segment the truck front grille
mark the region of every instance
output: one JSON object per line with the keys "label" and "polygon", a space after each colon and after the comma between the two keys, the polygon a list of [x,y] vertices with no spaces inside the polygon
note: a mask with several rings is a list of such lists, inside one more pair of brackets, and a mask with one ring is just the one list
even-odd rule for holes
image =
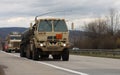
{"label": "truck front grille", "polygon": [[20,46],[20,42],[13,42],[13,47],[19,47]]}
{"label": "truck front grille", "polygon": [[56,36],[48,36],[47,39],[50,40],[56,40]]}

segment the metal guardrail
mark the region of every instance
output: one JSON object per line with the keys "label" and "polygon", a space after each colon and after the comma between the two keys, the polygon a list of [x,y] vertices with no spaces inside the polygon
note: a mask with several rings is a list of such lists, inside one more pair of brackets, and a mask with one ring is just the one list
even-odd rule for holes
{"label": "metal guardrail", "polygon": [[81,49],[77,50],[70,50],[70,53],[76,54],[87,55],[91,55],[104,56],[119,56],[120,58],[120,49]]}

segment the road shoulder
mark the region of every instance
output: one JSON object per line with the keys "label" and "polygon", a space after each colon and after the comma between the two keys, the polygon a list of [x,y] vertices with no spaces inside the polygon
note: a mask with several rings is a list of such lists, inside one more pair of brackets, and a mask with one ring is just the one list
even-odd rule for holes
{"label": "road shoulder", "polygon": [[4,68],[4,66],[2,65],[0,65],[0,75],[5,75]]}

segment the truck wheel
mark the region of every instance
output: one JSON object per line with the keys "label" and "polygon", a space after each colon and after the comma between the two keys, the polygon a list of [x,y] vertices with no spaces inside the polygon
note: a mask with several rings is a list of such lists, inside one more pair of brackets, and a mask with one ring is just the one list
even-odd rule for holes
{"label": "truck wheel", "polygon": [[60,60],[61,59],[61,55],[52,55],[53,57],[53,59],[57,59]]}
{"label": "truck wheel", "polygon": [[29,45],[27,47],[26,56],[28,59],[32,59],[32,53],[31,53]]}
{"label": "truck wheel", "polygon": [[45,54],[47,55],[40,55],[41,57],[41,59],[47,59],[49,56],[49,54]]}
{"label": "truck wheel", "polygon": [[10,48],[8,51],[8,53],[11,53],[12,52]]}
{"label": "truck wheel", "polygon": [[68,49],[64,49],[62,55],[62,60],[64,61],[68,61],[69,59],[69,50]]}
{"label": "truck wheel", "polygon": [[9,49],[6,50],[7,53],[11,53],[11,50]]}
{"label": "truck wheel", "polygon": [[26,56],[28,59],[32,59],[32,55],[30,51],[28,50],[27,49]]}
{"label": "truck wheel", "polygon": [[8,49],[6,49],[5,52],[8,52]]}
{"label": "truck wheel", "polygon": [[34,45],[33,44],[32,56],[33,61],[34,60],[38,60],[39,58],[39,53],[37,49],[36,49]]}
{"label": "truck wheel", "polygon": [[24,47],[21,46],[20,49],[20,57],[26,57],[26,55],[24,51]]}

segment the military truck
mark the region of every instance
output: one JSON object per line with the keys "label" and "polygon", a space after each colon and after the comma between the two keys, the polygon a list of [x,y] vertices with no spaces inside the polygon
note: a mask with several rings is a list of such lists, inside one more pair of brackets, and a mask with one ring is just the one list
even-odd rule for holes
{"label": "military truck", "polygon": [[19,52],[20,50],[20,46],[21,38],[21,34],[18,32],[12,32],[9,34],[8,35],[5,40],[4,49],[6,52],[11,52],[12,51]]}
{"label": "military truck", "polygon": [[68,37],[69,35],[68,29],[66,24],[65,19],[55,18],[44,18],[40,19],[36,18],[35,21],[35,22],[32,26],[32,22],[30,25],[30,28],[24,32],[23,31],[22,38],[22,39],[20,47],[20,56],[23,57],[27,57],[29,59],[38,60],[39,58],[43,59],[45,58],[49,58],[49,55],[52,55],[53,59],[61,60],[61,57],[63,61],[68,61],[69,59],[69,48],[70,46]]}

